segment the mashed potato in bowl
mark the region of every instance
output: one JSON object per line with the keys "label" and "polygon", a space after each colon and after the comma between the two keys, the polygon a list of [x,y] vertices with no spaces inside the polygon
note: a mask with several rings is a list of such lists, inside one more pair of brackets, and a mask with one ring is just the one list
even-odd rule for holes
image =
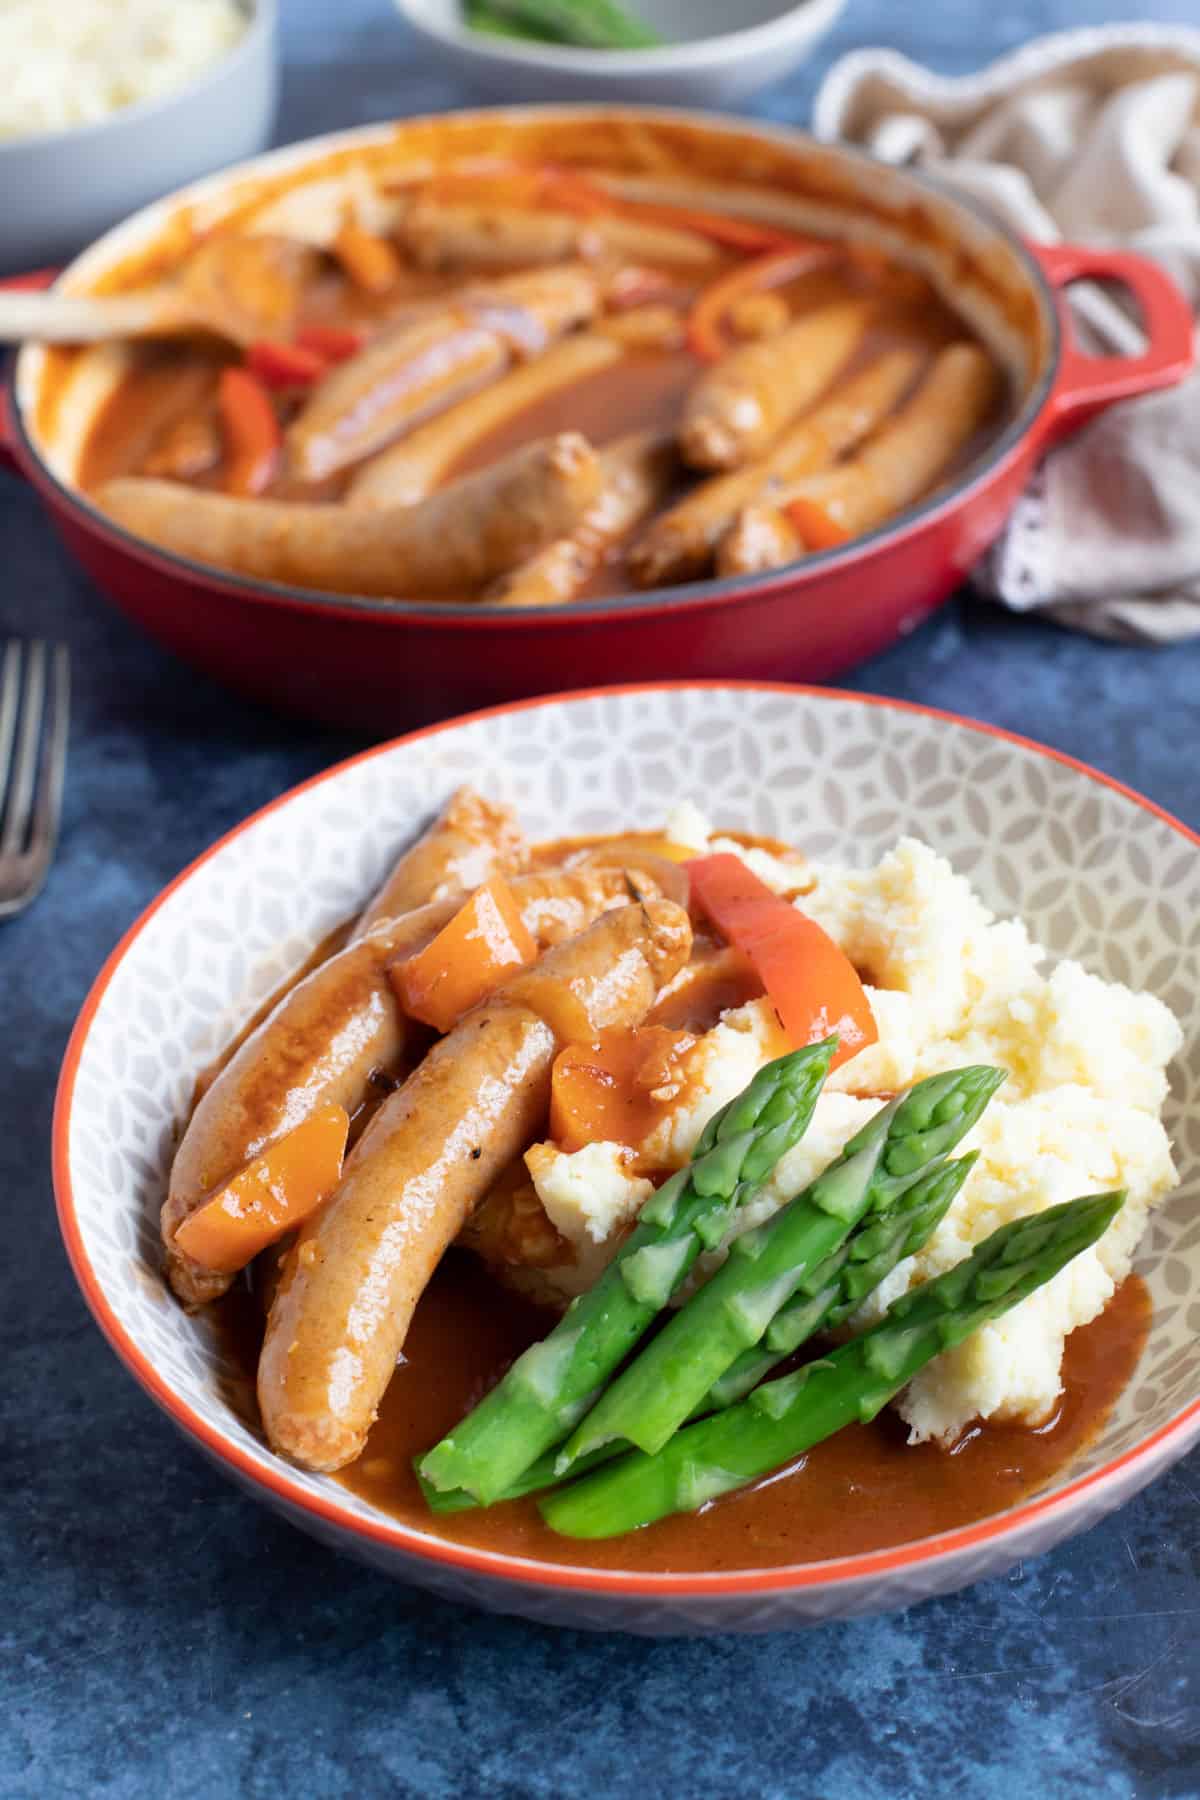
{"label": "mashed potato in bowl", "polygon": [[0,141],[93,124],[130,105],[148,100],[188,82],[232,49],[248,29],[249,13],[234,0],[0,0],[0,65],[5,70],[0,100]]}
{"label": "mashed potato in bowl", "polygon": [[[904,837],[870,869],[794,863],[714,837],[697,806],[679,806],[668,820],[667,835],[694,855],[733,849],[767,883],[820,923],[866,978],[880,1039],[831,1075],[805,1139],[781,1162],[763,1194],[737,1216],[736,1233],[760,1223],[804,1187],[891,1094],[926,1076],[970,1062],[996,1063],[1009,1078],[962,1147],[980,1154],[966,1185],[923,1250],[897,1267],[852,1322],[857,1330],[874,1321],[899,1294],[951,1267],[1006,1221],[1087,1192],[1125,1187],[1128,1202],[1105,1236],[1029,1299],[923,1369],[896,1403],[913,1440],[953,1441],[975,1418],[1040,1423],[1053,1413],[1059,1394],[1064,1338],[1099,1314],[1128,1273],[1149,1212],[1175,1185],[1176,1173],[1161,1113],[1167,1092],[1166,1067],[1182,1046],[1181,1027],[1160,999],[1102,980],[1070,960],[1051,966],[1020,920],[997,919],[936,849]],[[570,1154],[550,1142],[529,1151],[526,1165],[545,1214],[570,1248],[571,1260],[522,1276],[537,1291],[563,1300],[590,1284],[646,1198],[648,1184],[620,1145],[594,1144]],[[770,1001],[761,998],[729,1011],[691,1049],[678,1103],[666,1109],[635,1158],[640,1166],[682,1167],[707,1122],[780,1048]],[[701,1261],[700,1280],[723,1260],[724,1245]]]}

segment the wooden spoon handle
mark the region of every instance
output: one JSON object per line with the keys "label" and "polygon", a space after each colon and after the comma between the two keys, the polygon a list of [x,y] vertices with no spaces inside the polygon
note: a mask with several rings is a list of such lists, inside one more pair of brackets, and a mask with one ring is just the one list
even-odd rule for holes
{"label": "wooden spoon handle", "polygon": [[91,343],[161,333],[167,326],[162,296],[148,294],[96,298],[50,293],[7,291],[0,291],[0,342],[14,343],[29,339],[50,343]]}

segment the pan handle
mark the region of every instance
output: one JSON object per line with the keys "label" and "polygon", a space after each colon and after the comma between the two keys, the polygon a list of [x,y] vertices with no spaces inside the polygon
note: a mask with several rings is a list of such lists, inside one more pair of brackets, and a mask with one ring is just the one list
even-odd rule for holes
{"label": "pan handle", "polygon": [[[21,474],[20,465],[15,453],[16,428],[12,413],[11,393],[8,387],[0,387],[0,466]],[[43,291],[51,286],[61,271],[57,268],[46,268],[0,279],[0,290],[25,291]]]}
{"label": "pan handle", "polygon": [[[1081,246],[1028,244],[1055,296],[1064,335],[1058,373],[1042,417],[1042,435],[1052,441],[1074,430],[1109,404],[1177,384],[1192,370],[1195,360],[1193,315],[1189,303],[1173,279],[1154,261],[1135,253]],[[1088,279],[1106,279],[1118,282],[1132,293],[1140,311],[1147,348],[1139,355],[1088,356],[1075,343],[1063,292],[1072,282]]]}

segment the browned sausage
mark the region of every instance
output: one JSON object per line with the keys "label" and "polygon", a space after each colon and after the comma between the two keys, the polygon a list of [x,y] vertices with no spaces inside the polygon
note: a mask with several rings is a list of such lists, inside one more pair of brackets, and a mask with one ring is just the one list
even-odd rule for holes
{"label": "browned sausage", "polygon": [[484,598],[507,606],[527,608],[568,603],[577,597],[613,547],[668,496],[677,472],[677,458],[671,443],[644,432],[622,440],[601,453],[603,484],[598,498],[571,535],[555,541],[495,583]]}
{"label": "browned sausage", "polygon": [[792,320],[792,311],[784,296],[775,292],[767,291],[747,294],[733,302],[726,316],[727,326],[735,337],[744,341],[760,340],[775,335],[785,329]]}
{"label": "browned sausage", "polygon": [[512,875],[527,865],[529,850],[512,809],[485,799],[467,785],[457,789],[428,830],[403,852],[389,875],[358,920],[351,938],[356,940],[383,918],[397,918],[429,903],[465,895],[495,874]]}
{"label": "browned sausage", "polygon": [[836,466],[788,483],[773,485],[760,504],[745,507],[718,548],[718,572],[731,575],[766,571],[795,560],[812,548],[821,548],[874,528],[929,490],[984,423],[995,401],[1000,379],[989,357],[975,345],[957,344],[939,352],[928,375],[904,405],[873,434],[857,452]]}
{"label": "browned sausage", "polygon": [[[310,1470],[338,1470],[358,1456],[403,1345],[413,1310],[441,1256],[500,1172],[533,1139],[545,1119],[557,1034],[537,1010],[501,989],[437,1044],[402,1088],[385,1102],[347,1163],[341,1184],[326,1205],[303,1228],[272,1307],[259,1366],[259,1405],[272,1448]],[[543,959],[542,982],[585,1010],[591,1029],[640,1022],[661,986],[683,965],[691,946],[687,913],[668,901],[622,907]]]}
{"label": "browned sausage", "polygon": [[815,400],[863,338],[872,310],[870,301],[855,299],[834,303],[803,315],[779,334],[738,347],[698,378],[686,399],[678,436],[684,459],[693,467],[709,470],[736,469],[764,454],[777,434]]}
{"label": "browned sausage", "polygon": [[649,851],[642,853],[635,848],[619,864],[583,866],[529,873],[515,878],[509,883],[519,905],[523,921],[540,948],[551,950],[582,932],[608,910],[632,897],[649,900],[672,894],[679,872]]}
{"label": "browned sausage", "polygon": [[223,444],[216,410],[210,403],[201,410],[184,413],[163,433],[144,463],[144,473],[149,476],[184,482],[195,479],[217,465],[222,458]]}
{"label": "browned sausage", "polygon": [[594,328],[596,333],[628,349],[671,351],[681,349],[686,341],[686,319],[676,307],[663,303],[632,307],[627,310],[613,313],[598,322]]}
{"label": "browned sausage", "polygon": [[450,408],[367,461],[355,475],[344,496],[348,506],[414,505],[435,489],[459,458],[485,435],[530,406],[621,358],[621,346],[589,332],[573,335]]}
{"label": "browned sausage", "polygon": [[896,404],[919,370],[923,353],[917,348],[901,347],[884,352],[864,369],[841,380],[775,442],[765,456],[743,467],[703,482],[650,523],[629,551],[628,564],[639,586],[650,587],[701,577],[709,568],[716,547],[740,510],[764,494],[770,483],[792,480],[828,466],[868,435]]}
{"label": "browned sausage", "polygon": [[602,298],[596,277],[583,266],[529,272],[464,290],[451,304],[442,304],[383,333],[357,354],[333,368],[318,384],[286,435],[290,471],[301,480],[320,480],[381,448],[388,440],[500,375],[512,362],[539,354],[549,343],[595,315]]}
{"label": "browned sausage", "polygon": [[[395,920],[382,920],[364,936],[332,956],[290,990],[223,1067],[199,1100],[175,1156],[161,1222],[169,1283],[186,1306],[198,1306],[218,1297],[229,1287],[229,1279],[181,1255],[174,1246],[174,1231],[213,1191],[263,1149],[323,1105],[337,1102],[353,1115],[369,1096],[373,1074],[393,1070],[403,1053],[404,1027],[386,971],[389,964],[424,947],[455,913],[459,900],[441,900]],[[540,946],[547,949],[578,933],[605,911],[630,896],[625,868],[594,868],[529,874],[511,883],[527,927]],[[640,892],[655,896],[662,888],[651,859],[636,874]]]}
{"label": "browned sausage", "polygon": [[895,415],[876,432],[856,454],[834,468],[789,484],[778,503],[787,505],[802,540],[806,538],[805,516],[818,523],[821,538],[833,531],[848,538],[872,529],[915,501],[939,479],[984,424],[997,399],[1001,381],[994,361],[977,345],[958,342],[939,352],[926,378]]}
{"label": "browned sausage", "polygon": [[565,433],[521,448],[496,463],[447,486],[415,506],[362,511],[339,505],[303,504],[234,497],[136,477],[117,478],[104,484],[95,495],[98,504],[128,531],[189,559],[223,567],[253,578],[332,592],[397,598],[474,590],[574,528],[598,494],[602,478],[598,458],[582,436]]}
{"label": "browned sausage", "polygon": [[415,201],[398,224],[397,236],[420,267],[439,270],[508,268],[559,263],[573,257],[620,256],[650,263],[707,267],[720,257],[718,246],[691,230],[649,223],[613,214],[583,217],[561,212],[443,202],[426,196]]}
{"label": "browned sausage", "polygon": [[742,508],[719,544],[716,562],[718,575],[726,576],[760,573],[784,566],[804,555],[804,547],[796,530],[785,511],[766,500]]}

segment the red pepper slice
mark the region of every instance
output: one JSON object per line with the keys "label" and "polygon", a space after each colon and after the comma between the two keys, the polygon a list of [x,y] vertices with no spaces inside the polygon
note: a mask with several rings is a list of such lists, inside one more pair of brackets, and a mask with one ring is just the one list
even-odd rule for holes
{"label": "red pepper slice", "polygon": [[718,361],[728,349],[720,329],[734,302],[748,294],[786,284],[834,257],[830,246],[816,243],[773,250],[722,275],[702,291],[694,305],[688,324],[688,342],[693,354],[704,361]]}
{"label": "red pepper slice", "polygon": [[328,363],[340,362],[356,354],[366,341],[364,333],[349,327],[313,324],[301,328],[296,332],[294,342],[300,348],[314,353]]}
{"label": "red pepper slice", "polygon": [[743,953],[755,967],[792,1046],[798,1048],[837,1033],[840,1041],[831,1066],[836,1068],[878,1039],[878,1031],[863,985],[853,965],[825,931],[786,900],[775,894],[737,857],[727,853],[694,860],[687,864],[693,900],[733,946]]}
{"label": "red pepper slice", "polygon": [[263,340],[250,346],[245,359],[245,367],[269,388],[278,389],[311,386],[325,373],[326,360],[309,347],[272,340]]}

